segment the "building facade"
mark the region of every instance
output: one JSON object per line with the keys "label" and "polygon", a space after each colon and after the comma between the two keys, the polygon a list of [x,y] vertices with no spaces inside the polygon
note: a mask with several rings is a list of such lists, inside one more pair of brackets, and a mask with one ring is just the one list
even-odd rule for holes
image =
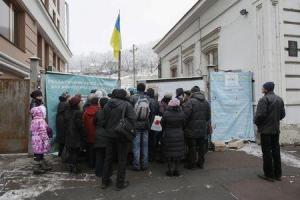
{"label": "building facade", "polygon": [[72,53],[69,48],[68,39],[69,41],[68,16],[68,4],[63,0],[0,0],[0,79],[21,79],[29,77],[30,67],[30,57],[39,57],[39,62],[40,70],[47,70],[65,72]]}
{"label": "building facade", "polygon": [[300,41],[300,0],[199,0],[182,18],[153,48],[160,58],[160,73],[161,78],[202,76],[207,80],[209,70],[220,71],[234,70],[249,71],[253,72],[254,86],[253,92],[254,104],[256,105],[261,95],[261,87],[264,82],[273,80],[276,84],[276,93],[283,97],[286,104],[287,116],[283,123],[288,127],[285,132],[289,134],[291,140],[296,139],[300,142],[298,134],[299,134],[300,118],[298,113],[300,113],[300,51],[299,47]]}

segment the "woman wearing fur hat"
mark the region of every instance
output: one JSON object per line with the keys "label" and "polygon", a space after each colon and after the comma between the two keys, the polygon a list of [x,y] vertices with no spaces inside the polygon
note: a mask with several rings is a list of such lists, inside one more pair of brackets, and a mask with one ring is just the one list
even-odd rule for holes
{"label": "woman wearing fur hat", "polygon": [[166,173],[167,176],[180,176],[178,169],[179,162],[183,159],[184,155],[184,136],[185,116],[180,106],[180,100],[174,98],[169,102],[168,107],[166,111],[163,115],[161,123],[163,128],[163,148],[164,156],[168,162],[168,170]]}

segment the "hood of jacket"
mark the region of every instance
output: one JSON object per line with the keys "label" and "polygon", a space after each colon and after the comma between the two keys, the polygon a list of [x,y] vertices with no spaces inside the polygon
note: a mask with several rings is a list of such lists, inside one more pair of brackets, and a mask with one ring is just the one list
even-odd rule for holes
{"label": "hood of jacket", "polygon": [[87,115],[89,115],[94,116],[99,109],[100,108],[96,105],[90,105],[92,106],[88,106],[85,111]]}
{"label": "hood of jacket", "polygon": [[121,99],[117,98],[112,98],[114,99],[110,99],[107,104],[111,109],[113,109],[117,107],[123,103],[123,101]]}
{"label": "hood of jacket", "polygon": [[201,92],[197,92],[193,94],[191,98],[194,98],[201,101],[205,101],[206,100],[205,95]]}

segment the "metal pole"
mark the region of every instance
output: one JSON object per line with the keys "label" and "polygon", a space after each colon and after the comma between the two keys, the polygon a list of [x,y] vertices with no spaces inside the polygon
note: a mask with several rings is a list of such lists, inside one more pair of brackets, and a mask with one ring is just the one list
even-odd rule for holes
{"label": "metal pole", "polygon": [[133,58],[133,86],[136,87],[136,74],[135,59],[135,46],[133,43],[133,50],[132,48]]}
{"label": "metal pole", "polygon": [[121,51],[119,51],[119,56],[118,60],[119,58],[118,63],[118,87],[121,88]]}
{"label": "metal pole", "polygon": [[132,50],[131,51],[133,54],[133,86],[136,87],[136,72],[135,57],[135,52],[137,49],[135,45],[133,44]]}

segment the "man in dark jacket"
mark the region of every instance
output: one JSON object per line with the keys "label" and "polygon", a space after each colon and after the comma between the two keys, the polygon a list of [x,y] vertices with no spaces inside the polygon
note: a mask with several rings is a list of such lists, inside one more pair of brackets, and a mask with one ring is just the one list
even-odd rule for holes
{"label": "man in dark jacket", "polygon": [[[195,168],[197,163],[198,167],[202,169],[204,164],[204,159],[206,143],[207,135],[207,125],[211,119],[211,113],[210,106],[206,99],[204,94],[200,90],[199,86],[194,86],[191,90],[192,95],[190,99],[183,105],[183,109],[185,114],[187,123],[185,129],[185,133],[186,143],[188,148],[186,168],[191,169]],[[196,163],[197,155],[198,151],[198,159]]]}
{"label": "man in dark jacket", "polygon": [[101,124],[105,130],[106,138],[107,140],[105,158],[103,171],[102,182],[102,189],[106,189],[111,183],[112,168],[114,147],[116,148],[118,160],[118,167],[116,189],[117,191],[121,190],[125,188],[129,185],[129,182],[125,181],[126,171],[126,166],[128,146],[128,142],[121,138],[115,130],[119,123],[122,117],[122,112],[125,108],[126,110],[124,118],[125,118],[133,125],[135,124],[136,116],[134,112],[133,108],[131,104],[127,99],[127,92],[122,89],[117,89],[113,91],[112,97],[104,107],[99,117],[99,125],[97,125],[97,130]]}
{"label": "man in dark jacket", "polygon": [[[149,122],[149,117],[151,112],[150,107],[150,101],[148,97],[145,93],[146,85],[140,82],[137,86],[137,94],[132,96],[131,96],[130,100],[134,106],[135,111],[137,116],[137,119],[135,127],[136,131],[136,136],[133,141],[133,170],[146,170],[148,167],[148,136],[150,123]],[[143,104],[143,108],[138,109],[140,108],[138,107]],[[148,109],[147,107],[148,104]]]}
{"label": "man in dark jacket", "polygon": [[259,175],[259,177],[269,181],[281,180],[282,173],[281,166],[280,147],[279,143],[280,127],[280,122],[285,116],[285,111],[283,99],[273,93],[275,85],[273,82],[268,82],[263,85],[262,91],[264,95],[258,102],[257,109],[254,121],[258,128],[258,132],[260,133],[261,140],[261,144],[263,156],[263,165],[264,175]]}
{"label": "man in dark jacket", "polygon": [[[149,100],[149,104],[151,112],[149,117],[150,125],[151,126],[154,121],[155,116],[159,114],[159,104],[157,100],[155,98],[155,93],[154,89],[150,88],[148,88],[147,91],[148,98]],[[150,130],[149,131],[149,161],[153,161],[155,158],[156,151],[157,141],[156,137],[158,133],[156,131]]]}

